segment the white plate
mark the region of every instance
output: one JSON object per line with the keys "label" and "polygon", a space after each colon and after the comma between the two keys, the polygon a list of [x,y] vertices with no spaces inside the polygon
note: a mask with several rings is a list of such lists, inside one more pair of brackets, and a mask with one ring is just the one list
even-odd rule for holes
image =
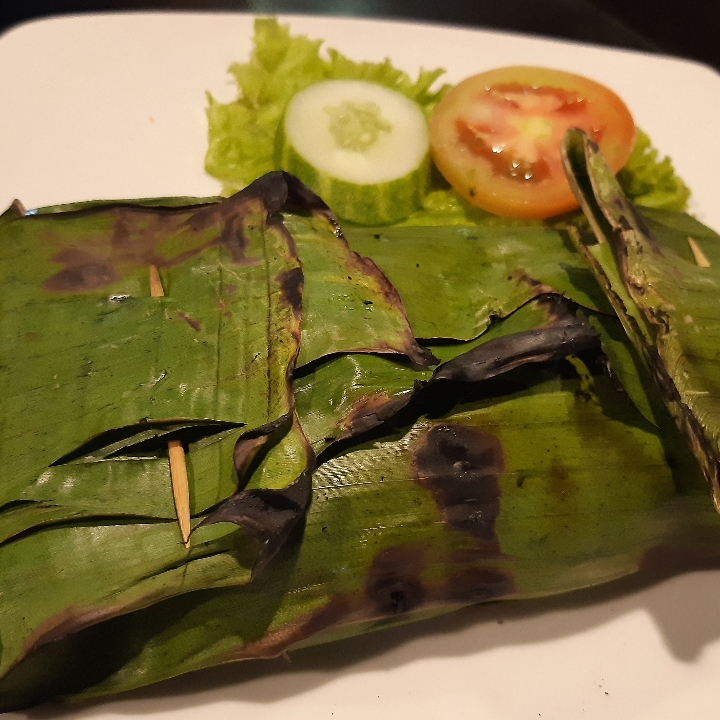
{"label": "white plate", "polygon": [[[137,714],[203,720],[241,717],[263,720],[437,719],[450,716],[488,720],[611,718],[618,720],[696,720],[717,717],[717,683],[720,676],[720,571],[686,575],[643,590],[608,591],[527,605],[497,605],[471,609],[440,620],[293,654],[291,665],[282,660],[234,666],[205,672],[123,698],[72,712],[62,717],[110,718]],[[226,70],[230,63],[248,57],[253,19],[243,14],[134,14],[73,17],[44,20],[16,28],[0,38],[0,207],[18,197],[27,207],[89,199],[216,194],[219,185],[202,171],[206,141],[205,90],[227,101],[235,92]],[[708,224],[720,230],[720,144],[717,140],[717,119],[720,115],[720,76],[704,66],[669,58],[478,30],[364,20],[291,17],[292,31],[307,33],[357,59],[380,60],[387,56],[412,75],[420,68],[446,67],[448,82],[504,64],[540,64],[584,74],[612,87],[627,103],[638,122],[673,161],[694,192],[693,210]]]}

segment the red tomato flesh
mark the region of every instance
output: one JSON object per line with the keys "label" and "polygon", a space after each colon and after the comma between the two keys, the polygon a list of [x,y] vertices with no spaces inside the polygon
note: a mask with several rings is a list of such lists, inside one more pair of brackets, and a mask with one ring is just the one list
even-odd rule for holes
{"label": "red tomato flesh", "polygon": [[432,156],[438,168],[454,189],[475,205],[495,214],[513,217],[544,219],[575,208],[577,204],[564,173],[560,151],[562,137],[569,127],[579,128],[587,132],[600,147],[610,167],[616,172],[627,162],[635,140],[635,126],[629,110],[615,93],[592,80],[566,72],[533,67],[510,67],[491,71],[468,78],[449,91],[436,107],[430,122],[430,140]]}

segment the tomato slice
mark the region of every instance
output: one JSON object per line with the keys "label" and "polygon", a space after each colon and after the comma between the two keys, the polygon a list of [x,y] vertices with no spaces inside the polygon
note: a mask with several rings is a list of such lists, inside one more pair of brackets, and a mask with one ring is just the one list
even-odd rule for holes
{"label": "tomato slice", "polygon": [[578,207],[564,173],[560,151],[562,138],[568,127],[580,128],[589,134],[599,146],[610,167],[616,172],[627,162],[635,140],[635,127],[631,114],[620,98],[609,89],[589,79],[566,72],[535,67],[520,66],[497,69],[468,78],[449,91],[436,107],[430,122],[430,140],[432,156],[438,168],[454,189],[475,205],[495,214],[513,217],[543,219]]}

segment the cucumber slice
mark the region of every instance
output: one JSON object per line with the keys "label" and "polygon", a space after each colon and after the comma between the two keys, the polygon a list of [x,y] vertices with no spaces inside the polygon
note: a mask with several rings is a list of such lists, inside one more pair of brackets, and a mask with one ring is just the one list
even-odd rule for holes
{"label": "cucumber slice", "polygon": [[286,110],[280,141],[280,167],[298,177],[310,187],[343,219],[366,225],[388,224],[406,217],[418,208],[429,186],[429,145],[427,124],[424,114],[417,104],[400,93],[374,83],[352,80],[329,80],[312,85],[293,96]]}

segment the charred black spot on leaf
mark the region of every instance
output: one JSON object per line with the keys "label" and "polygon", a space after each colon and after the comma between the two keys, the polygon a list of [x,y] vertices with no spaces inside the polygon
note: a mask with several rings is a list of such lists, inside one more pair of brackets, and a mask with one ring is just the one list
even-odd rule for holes
{"label": "charred black spot on leaf", "polygon": [[243,529],[244,533],[259,544],[258,558],[252,572],[254,576],[262,570],[284,544],[293,529],[304,516],[309,505],[312,493],[311,472],[305,471],[287,487],[280,489],[257,488],[238,492],[223,503],[202,521],[201,526],[224,522],[234,523]]}
{"label": "charred black spot on leaf", "polygon": [[177,211],[162,212],[159,208],[156,212],[149,208],[133,207],[117,207],[108,210],[108,215],[113,218],[112,229],[109,239],[109,247],[105,246],[103,241],[94,237],[90,241],[118,266],[131,268],[156,264],[159,268],[172,263],[172,258],[164,258],[158,254],[157,248],[163,237],[177,230],[178,225],[183,215]]}
{"label": "charred black spot on leaf", "polygon": [[307,638],[321,631],[336,625],[346,616],[350,613],[351,607],[350,600],[345,596],[339,595],[332,598],[327,604],[315,611],[308,617],[306,618],[298,628],[298,639]]}
{"label": "charred black spot on leaf", "polygon": [[[524,364],[554,361],[571,355],[599,349],[599,336],[587,322],[568,313],[558,320],[547,326],[492,339],[438,367],[433,375],[432,382],[447,380],[459,382],[478,382],[489,379],[510,371]],[[559,313],[559,304],[555,309]]]}
{"label": "charred black spot on leaf", "polygon": [[257,641],[242,645],[240,649],[233,651],[219,661],[228,662],[244,659],[267,658],[276,657],[295,644],[329,628],[339,625],[351,614],[353,608],[350,599],[345,595],[335,595],[326,604],[307,614],[293,620],[277,630],[268,632]]}
{"label": "charred black spot on leaf", "polygon": [[[56,246],[58,251],[52,259],[65,267],[46,281],[45,286],[51,292],[86,292],[106,287],[132,271],[153,264],[162,269],[180,264],[216,243],[225,246],[235,264],[257,264],[261,259],[247,256],[248,232],[261,231],[266,223],[274,225],[267,217],[282,210],[288,198],[287,174],[276,172],[262,177],[232,197],[217,203],[177,207],[147,207],[118,204],[99,209],[86,209],[71,213],[63,213],[63,217],[96,214],[111,221],[111,231],[105,235],[68,239],[60,234],[47,243],[48,247]],[[167,238],[174,235],[183,238],[169,247]],[[43,216],[27,216],[23,221],[43,221]],[[304,202],[300,192],[293,196]],[[173,248],[168,255],[168,247]]]}
{"label": "charred black spot on leaf", "polygon": [[554,289],[546,284],[538,280],[533,278],[524,270],[519,269],[508,275],[508,280],[514,282],[518,285],[525,285],[531,288],[536,295],[542,294],[553,293]]}
{"label": "charred black spot on leaf", "polygon": [[63,269],[46,280],[43,286],[47,291],[55,293],[79,293],[97,290],[110,285],[118,280],[119,276],[110,262],[96,257],[91,254],[78,249],[70,248],[60,252],[52,258],[53,261],[64,265]]}
{"label": "charred black spot on leaf", "polygon": [[288,181],[292,176],[282,171],[274,171],[266,174],[257,179],[250,185],[238,193],[241,197],[256,197],[262,200],[268,211],[272,213],[281,211],[290,199],[290,189]]}
{"label": "charred black spot on leaf", "polygon": [[551,493],[563,500],[566,499],[576,491],[577,487],[572,481],[569,469],[557,459],[553,459],[549,468],[548,483],[548,487]]}
{"label": "charred black spot on leaf", "polygon": [[249,242],[246,236],[246,227],[239,219],[235,219],[222,227],[223,228],[218,241],[229,251],[232,262],[237,265],[252,265],[260,263],[260,258],[246,256],[246,252]]}
{"label": "charred black spot on leaf", "polygon": [[[57,292],[86,292],[106,287],[140,268],[153,264],[160,268],[175,266],[197,255],[215,242],[227,244],[234,259],[244,259],[243,247],[244,243],[243,224],[248,208],[243,207],[243,212],[231,212],[225,201],[211,205],[203,205],[198,208],[163,208],[132,206],[114,206],[93,211],[111,224],[108,233],[69,238],[61,233],[52,235],[47,243],[48,247],[57,247],[58,251],[51,260],[65,266],[46,282],[47,289]],[[200,233],[216,226],[218,232],[205,237]],[[263,212],[262,202],[256,200],[256,212]],[[171,244],[166,243],[170,235],[179,239]]]}
{"label": "charred black spot on leaf", "polygon": [[475,567],[481,564],[485,564],[489,558],[493,557],[500,558],[502,554],[495,538],[489,543],[476,544],[472,546],[454,549],[448,553],[446,560],[446,566],[448,569],[448,573],[470,566]]}
{"label": "charred black spot on leaf", "polygon": [[[110,238],[110,244],[113,249],[123,251],[129,251],[133,246],[133,237],[135,230],[128,214],[118,214],[114,224],[112,234]],[[148,240],[144,236],[142,240]]]}
{"label": "charred black spot on leaf", "polygon": [[416,608],[424,602],[427,592],[420,577],[425,566],[425,552],[420,548],[409,546],[397,546],[384,549],[374,557],[365,583],[365,596],[376,613],[382,616],[394,615],[407,612]]}
{"label": "charred black spot on leaf", "polygon": [[281,210],[287,199],[288,191],[283,172],[278,171],[267,174],[259,178],[245,188],[219,203],[204,207],[195,212],[187,222],[187,226],[194,230],[201,231],[223,223],[229,218],[263,212],[277,212]]}
{"label": "charred black spot on leaf", "polygon": [[291,211],[310,212],[316,214],[320,214],[327,218],[336,228],[338,225],[337,220],[331,210],[325,202],[305,184],[293,175],[283,172],[282,177],[287,189],[287,195],[283,205],[283,209]]}
{"label": "charred black spot on leaf", "polygon": [[511,594],[515,589],[514,580],[511,574],[500,569],[475,567],[465,569],[448,576],[446,583],[446,598],[452,602],[482,602],[497,599]]}
{"label": "charred black spot on leaf", "polygon": [[304,278],[301,268],[292,268],[281,273],[276,279],[279,286],[283,303],[289,305],[296,312],[300,312],[302,307],[302,295]]}
{"label": "charred black spot on leaf", "polygon": [[576,307],[562,295],[553,293],[539,296],[538,296],[535,302],[535,307],[542,310],[546,315],[549,321],[553,323],[565,322],[571,324],[576,321]]}
{"label": "charred black spot on leaf", "polygon": [[268,216],[278,212],[284,207],[288,199],[288,189],[285,173],[279,171],[266,174],[238,193],[216,205],[203,208],[193,215],[188,224],[193,230],[200,231],[219,225],[221,228],[218,242],[228,249],[234,264],[247,265],[259,263],[259,258],[248,257],[246,253],[248,244],[247,233],[260,230],[267,221],[268,226],[279,225],[279,219],[273,222]]}
{"label": "charred black spot on leaf", "polygon": [[341,433],[338,439],[345,439],[368,431],[380,425],[393,417],[412,400],[412,393],[406,393],[390,398],[384,391],[370,395],[364,396],[353,405],[340,424]]}
{"label": "charred black spot on leaf", "polygon": [[259,264],[262,260],[258,257],[247,256],[247,250],[250,242],[246,234],[257,229],[256,224],[264,210],[259,201],[256,201],[258,207],[248,208],[248,212],[233,214],[226,217],[221,216],[221,227],[217,242],[229,252],[231,260],[234,264],[248,266]]}
{"label": "charred black spot on leaf", "polygon": [[188,324],[195,332],[200,332],[201,328],[201,324],[200,322],[189,317],[184,312],[180,311],[178,314],[178,318],[182,320]]}
{"label": "charred black spot on leaf", "polygon": [[630,209],[635,227],[639,230],[643,238],[649,245],[655,253],[661,256],[664,255],[661,244],[658,241],[655,235],[649,229],[644,219],[633,205],[629,204]]}
{"label": "charred black spot on leaf", "polygon": [[[107,215],[113,219],[109,242],[109,255],[122,265],[127,264],[138,267],[153,263],[159,266],[166,266],[174,261],[174,256],[164,257],[158,252],[158,247],[165,237],[176,232],[182,225],[184,217],[192,213],[195,209],[181,208],[155,208],[136,206],[108,208]],[[182,255],[188,248],[182,248],[178,254]]]}
{"label": "charred black spot on leaf", "polygon": [[420,445],[415,449],[413,480],[431,492],[444,520],[451,528],[469,533],[484,541],[493,540],[495,524],[500,508],[500,493],[498,478],[505,468],[502,447],[497,437],[481,430],[456,424],[436,425],[425,434]]}

